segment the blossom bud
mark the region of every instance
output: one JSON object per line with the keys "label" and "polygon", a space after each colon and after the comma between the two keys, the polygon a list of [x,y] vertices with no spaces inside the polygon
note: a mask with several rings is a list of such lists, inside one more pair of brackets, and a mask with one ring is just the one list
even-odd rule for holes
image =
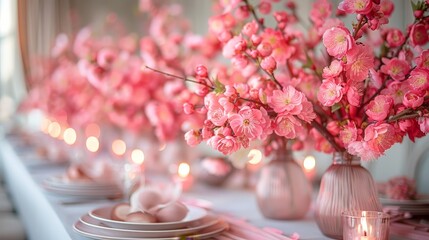
{"label": "blossom bud", "polygon": [[238,19],[243,19],[243,20],[249,17],[250,16],[250,12],[248,7],[246,6],[241,6],[238,8],[237,9],[235,13]]}
{"label": "blossom bud", "polygon": [[264,1],[265,2],[261,2],[258,7],[260,12],[263,14],[269,14],[271,10],[271,3]]}
{"label": "blossom bud", "polygon": [[218,35],[219,41],[220,41],[224,43],[228,42],[232,37],[232,33],[228,31],[224,31],[222,32],[221,32],[219,36]]}
{"label": "blossom bud", "polygon": [[259,53],[262,57],[266,57],[270,55],[272,52],[272,48],[271,44],[266,42],[262,42],[262,43],[258,45],[257,49]]}
{"label": "blossom bud", "polygon": [[360,21],[363,19],[363,15],[361,14],[357,14],[356,17],[357,20]]}
{"label": "blossom bud", "polygon": [[256,50],[251,50],[249,53],[250,56],[255,59],[259,56],[259,52]]}
{"label": "blossom bud", "polygon": [[421,10],[415,10],[414,13],[415,18],[420,19],[423,15],[423,11]]}
{"label": "blossom bud", "polygon": [[286,7],[289,7],[287,8],[294,10],[292,9],[296,9],[296,5],[294,1],[289,1],[286,3]]}
{"label": "blossom bud", "polygon": [[203,86],[196,90],[196,94],[199,96],[202,96],[203,97],[207,95],[209,91],[209,89],[207,87]]}
{"label": "blossom bud", "polygon": [[274,17],[276,21],[280,23],[283,22],[287,22],[288,18],[288,14],[284,11],[278,11],[274,13]]}
{"label": "blossom bud", "polygon": [[190,114],[194,113],[194,105],[189,103],[184,103],[183,106],[183,110],[185,114]]}
{"label": "blossom bud", "polygon": [[238,53],[242,52],[246,50],[247,46],[246,42],[243,40],[238,41],[235,45],[234,48],[236,52],[237,53]]}
{"label": "blossom bud", "polygon": [[261,37],[257,35],[252,35],[251,37],[251,41],[254,46],[256,46],[260,44],[262,40],[262,37]]}
{"label": "blossom bud", "polygon": [[198,130],[189,130],[185,135],[185,139],[188,145],[193,146],[195,146],[202,142],[202,137]]}
{"label": "blossom bud", "polygon": [[281,22],[277,24],[277,28],[281,30],[285,29],[286,27],[286,23],[285,22]]}
{"label": "blossom bud", "polygon": [[276,69],[276,63],[275,59],[271,56],[269,56],[265,58],[261,61],[261,67],[268,72],[271,73]]}
{"label": "blossom bud", "polygon": [[195,70],[196,75],[199,77],[203,78],[207,78],[208,76],[207,68],[203,65],[201,65],[201,64],[197,66]]}

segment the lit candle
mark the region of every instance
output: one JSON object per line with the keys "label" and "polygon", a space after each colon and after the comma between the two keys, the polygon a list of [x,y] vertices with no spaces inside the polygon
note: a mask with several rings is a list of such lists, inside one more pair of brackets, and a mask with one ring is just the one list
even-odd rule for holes
{"label": "lit candle", "polygon": [[112,152],[118,157],[120,157],[124,155],[126,151],[127,147],[125,142],[124,141],[120,139],[117,139],[113,141],[112,144],[111,149],[112,147]]}
{"label": "lit candle", "polygon": [[174,176],[174,179],[176,183],[181,184],[182,188],[182,190],[186,191],[190,189],[192,186],[193,182],[193,178],[191,174],[190,173],[191,169],[189,164],[184,162],[183,162],[178,165],[177,173],[178,174]]}
{"label": "lit candle", "polygon": [[389,232],[390,218],[388,214],[382,212],[372,211],[366,211],[351,210],[342,213],[343,219],[343,240],[389,240]]}
{"label": "lit candle", "polygon": [[145,156],[143,151],[139,149],[134,149],[131,153],[131,159],[134,164],[138,169],[138,173],[141,175],[143,174],[144,168],[144,164]]}
{"label": "lit candle", "polygon": [[98,151],[99,147],[99,142],[98,138],[94,136],[91,136],[87,138],[86,142],[86,146],[88,150],[89,151],[93,153],[96,153]]}
{"label": "lit candle", "polygon": [[49,124],[48,131],[49,135],[53,138],[58,138],[61,134],[61,127],[59,123],[57,122],[52,122]]}
{"label": "lit candle", "polygon": [[144,166],[145,156],[143,151],[139,149],[135,149],[131,151],[130,156],[131,161],[128,161],[124,166],[125,173],[124,180],[124,186],[125,194],[128,195],[132,194],[133,188],[134,190],[137,185],[143,186],[145,181],[144,174]]}
{"label": "lit candle", "polygon": [[72,128],[68,128],[64,131],[63,135],[63,139],[65,143],[69,145],[73,145],[76,141],[77,140],[77,136],[76,131]]}
{"label": "lit candle", "polygon": [[307,178],[311,181],[313,181],[316,175],[316,162],[314,157],[310,155],[306,157],[305,158],[303,162],[303,166],[304,172]]}
{"label": "lit candle", "polygon": [[374,237],[369,236],[369,235],[372,231],[372,226],[368,226],[367,220],[366,217],[366,211],[364,211],[362,212],[361,223],[361,227],[362,231],[361,234],[362,236],[358,239],[361,240],[376,240],[376,238]]}
{"label": "lit candle", "polygon": [[262,156],[263,156],[261,151],[257,149],[251,149],[248,154],[248,159],[249,157],[247,168],[252,172],[256,172],[261,166],[262,160]]}

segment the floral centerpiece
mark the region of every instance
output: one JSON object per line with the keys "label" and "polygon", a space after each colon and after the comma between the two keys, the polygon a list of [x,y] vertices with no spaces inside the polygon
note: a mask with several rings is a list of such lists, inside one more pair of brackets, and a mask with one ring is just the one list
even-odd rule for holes
{"label": "floral centerpiece", "polygon": [[[210,72],[203,66],[197,66],[195,78],[201,83],[207,120],[201,129],[188,132],[185,137],[192,146],[206,139],[209,145],[227,155],[243,147],[247,147],[249,142],[256,139],[264,140],[272,136],[299,141],[307,139],[307,143],[312,142],[317,150],[325,152],[346,151],[365,160],[376,159],[407,134],[413,140],[428,133],[428,61],[429,51],[423,48],[428,41],[427,2],[421,1],[413,4],[415,20],[404,32],[397,28],[386,26],[395,7],[391,1],[342,1],[336,13],[336,18],[332,16],[332,4],[322,0],[314,3],[310,13],[311,25],[306,27],[307,33],[302,32],[294,1],[287,1],[285,9],[272,12],[272,5],[280,1],[263,1],[255,6],[246,1],[219,2],[219,13],[209,19],[210,30],[216,33],[223,45],[222,55],[231,60],[232,66],[228,71],[215,69]],[[348,14],[356,14],[357,20],[349,31],[341,19]],[[267,27],[263,18],[259,18],[258,13],[274,17],[275,27]],[[306,129],[310,129],[311,140],[302,136],[308,136]]]}
{"label": "floral centerpiece", "polygon": [[[227,155],[241,148],[247,148],[252,140],[262,140],[266,153],[290,144],[296,150],[307,144],[320,151],[331,153],[335,152],[348,163],[356,164],[354,158],[369,160],[378,158],[394,144],[400,142],[407,135],[413,140],[428,134],[429,110],[428,90],[429,86],[429,52],[425,47],[428,42],[429,17],[428,13],[428,1],[411,2],[414,18],[404,31],[387,25],[395,7],[391,0],[343,0],[333,14],[332,4],[326,0],[315,1],[310,12],[310,24],[300,19],[294,1],[262,1],[253,5],[247,0],[219,1],[215,7],[215,15],[209,19],[210,30],[216,34],[222,45],[222,55],[231,61],[229,68],[222,65],[210,68],[200,65],[196,67],[194,81],[198,83],[197,92],[203,99],[199,104],[185,103],[185,112],[192,114],[196,111],[207,119],[199,128],[188,131],[185,135],[188,144],[195,145],[204,140],[213,148]],[[376,210],[380,207],[372,177],[360,166],[360,176],[365,178],[366,190],[357,186],[355,190],[367,192],[366,199],[352,199],[356,207]],[[335,237],[342,232],[340,228],[331,233],[325,223],[335,223],[340,226],[338,211],[344,210],[342,206],[349,198],[337,199],[338,207],[333,214],[317,210],[320,217],[318,222],[326,235]],[[352,14],[356,16],[356,21],[347,27],[343,19]],[[344,179],[344,186],[353,186],[354,179]],[[267,25],[268,17],[274,18],[274,26]],[[318,208],[323,208],[323,199],[319,195]],[[321,190],[323,196],[324,186],[323,179]],[[278,4],[285,4],[280,8],[274,6]],[[349,190],[338,190],[345,193]],[[352,176],[348,173],[343,176]]]}

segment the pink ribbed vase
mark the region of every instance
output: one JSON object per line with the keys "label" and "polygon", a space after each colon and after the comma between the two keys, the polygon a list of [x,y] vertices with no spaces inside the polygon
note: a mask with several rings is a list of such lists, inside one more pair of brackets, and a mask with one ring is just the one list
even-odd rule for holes
{"label": "pink ribbed vase", "polygon": [[299,219],[304,217],[308,211],[311,203],[312,188],[302,169],[293,159],[290,151],[281,151],[276,153],[275,158],[262,168],[260,177],[257,182],[256,189],[257,203],[263,215],[268,218],[285,220],[290,219]]}
{"label": "pink ribbed vase", "polygon": [[342,239],[343,232],[342,225],[342,212],[350,210],[381,211],[382,207],[379,200],[375,183],[370,173],[360,165],[360,159],[343,152],[335,152],[333,158],[333,163],[324,174],[321,181],[320,190],[317,199],[315,213],[316,222],[323,234],[331,238]]}

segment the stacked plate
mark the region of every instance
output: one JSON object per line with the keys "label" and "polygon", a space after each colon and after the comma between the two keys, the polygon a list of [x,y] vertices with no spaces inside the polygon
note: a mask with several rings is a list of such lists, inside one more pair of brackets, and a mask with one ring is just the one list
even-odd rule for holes
{"label": "stacked plate", "polygon": [[182,220],[177,222],[157,223],[143,223],[127,222],[112,220],[111,217],[114,206],[109,206],[96,209],[81,217],[74,225],[74,230],[82,236],[94,239],[131,240],[138,239],[142,240],[149,239],[156,240],[185,239],[200,239],[211,238],[219,234],[223,231],[228,228],[228,224],[211,215],[208,215],[206,210],[198,207],[191,206],[187,206],[189,211],[186,217]]}
{"label": "stacked plate", "polygon": [[71,181],[63,176],[55,176],[46,179],[43,184],[43,187],[47,190],[54,193],[78,197],[92,197],[96,198],[101,197],[119,197],[122,195],[122,191],[118,187],[112,183],[103,183],[91,181],[90,180],[84,181]]}
{"label": "stacked plate", "polygon": [[385,206],[392,206],[397,207],[399,211],[406,212],[408,212],[414,216],[416,216],[429,215],[429,196],[427,195],[421,195],[415,200],[396,200],[384,198],[380,198],[381,203]]}

